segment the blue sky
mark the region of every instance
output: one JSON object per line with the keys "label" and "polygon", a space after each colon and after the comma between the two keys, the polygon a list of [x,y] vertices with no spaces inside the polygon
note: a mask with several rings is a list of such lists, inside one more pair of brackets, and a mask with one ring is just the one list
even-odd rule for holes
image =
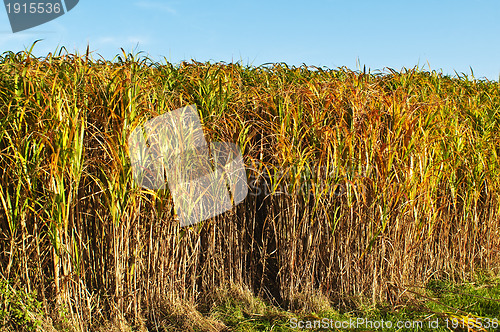
{"label": "blue sky", "polygon": [[331,68],[346,66],[355,70],[365,65],[372,70],[382,70],[385,66],[399,70],[403,67],[411,68],[417,65],[441,71],[454,76],[454,72],[469,74],[471,66],[476,78],[500,79],[500,1],[492,0],[374,1],[348,0],[300,1],[289,0],[216,1],[107,0],[103,1],[80,0],[79,4],[65,15],[47,23],[15,34],[11,32],[6,10],[0,8],[0,51],[21,51],[38,39],[44,39],[35,46],[35,55],[45,55],[64,45],[71,52],[84,53],[88,44],[95,58],[103,57],[110,60],[124,49],[128,52],[143,51],[156,61],[167,61],[178,63],[183,60],[239,62],[256,66],[270,62],[285,62],[290,65],[306,64]]}

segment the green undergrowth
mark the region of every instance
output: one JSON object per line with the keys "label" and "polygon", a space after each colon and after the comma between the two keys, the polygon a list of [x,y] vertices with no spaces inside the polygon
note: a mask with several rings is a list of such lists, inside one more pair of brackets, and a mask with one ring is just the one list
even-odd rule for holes
{"label": "green undergrowth", "polygon": [[[500,277],[482,272],[467,282],[459,283],[444,279],[431,280],[425,287],[407,287],[407,298],[398,305],[368,305],[371,301],[361,297],[349,300],[355,307],[350,309],[338,310],[326,303],[324,298],[308,299],[316,309],[308,310],[287,311],[270,304],[257,297],[252,295],[250,291],[235,287],[217,294],[218,298],[211,309],[198,308],[201,312],[179,303],[176,310],[169,309],[169,313],[159,320],[162,324],[145,322],[142,328],[116,322],[105,325],[107,331],[235,331],[239,332],[260,331],[324,331],[328,330],[343,331],[500,331]],[[3,279],[0,283],[1,308],[0,313],[0,331],[45,331],[48,327],[52,331],[80,331],[77,326],[73,327],[68,324],[50,324],[50,320],[43,312],[41,303],[36,300],[36,294],[29,294],[14,287]]]}
{"label": "green undergrowth", "polygon": [[0,325],[3,330],[12,330],[35,331],[40,326],[41,322],[39,320],[42,314],[42,303],[36,300],[36,294],[30,294],[13,286],[11,282],[2,278],[0,281]]}
{"label": "green undergrowth", "polygon": [[[350,331],[431,331],[500,331],[500,277],[484,274],[479,274],[469,282],[457,283],[447,280],[432,280],[424,287],[408,288],[408,298],[406,304],[401,306],[365,305],[369,300],[355,299],[356,308],[352,310],[337,311],[332,308],[317,312],[297,312],[293,313],[278,309],[259,300],[255,300],[259,305],[248,306],[248,302],[229,300],[224,304],[219,306],[212,312],[212,316],[224,322],[230,331],[294,331],[301,330],[318,331],[327,330]],[[315,322],[320,325],[319,329],[314,327]]]}

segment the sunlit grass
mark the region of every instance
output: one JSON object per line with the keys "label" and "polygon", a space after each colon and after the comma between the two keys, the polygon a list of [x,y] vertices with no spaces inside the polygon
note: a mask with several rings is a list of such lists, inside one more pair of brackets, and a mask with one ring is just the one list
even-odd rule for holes
{"label": "sunlit grass", "polygon": [[[53,54],[37,59],[28,52],[4,53],[0,59],[0,252],[0,271],[7,280],[15,279],[29,293],[36,290],[47,311],[60,309],[83,330],[111,317],[137,322],[151,321],[164,312],[164,304],[181,300],[194,304],[209,305],[218,290],[230,283],[247,286],[255,295],[291,310],[314,309],[305,299],[319,292],[339,308],[353,306],[352,297],[360,294],[373,303],[397,307],[405,302],[412,285],[422,287],[435,278],[465,283],[479,269],[497,272],[500,261],[499,149],[500,90],[498,83],[461,76],[451,77],[415,68],[387,74],[355,72],[345,68],[288,67],[285,63],[251,68],[239,64],[184,62],[178,65],[156,63],[137,55],[123,53],[112,61],[95,60],[89,55]],[[245,201],[231,211],[192,227],[180,228],[169,191],[147,191],[133,182],[127,143],[129,134],[139,125],[162,113],[195,103],[208,141],[236,142],[242,150],[251,191]]]}

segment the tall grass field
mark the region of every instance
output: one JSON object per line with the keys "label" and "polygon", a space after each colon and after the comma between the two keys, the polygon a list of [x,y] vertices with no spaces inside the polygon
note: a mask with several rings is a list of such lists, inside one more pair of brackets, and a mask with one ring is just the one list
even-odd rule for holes
{"label": "tall grass field", "polygon": [[[500,262],[500,83],[462,75],[452,76],[416,68],[384,73],[274,64],[256,67],[233,63],[159,63],[136,54],[121,54],[111,61],[61,51],[39,59],[29,51],[3,53],[0,58],[0,321],[7,330],[110,331],[114,330],[169,331],[219,331],[235,329],[214,314],[214,310],[234,300],[260,301],[282,313],[318,313],[324,305],[345,313],[363,302],[398,310],[417,297],[421,288],[447,280],[457,284],[471,281],[478,273],[498,275]],[[188,105],[196,105],[207,141],[234,142],[240,147],[246,168],[249,192],[245,200],[228,212],[189,227],[180,227],[169,190],[148,190],[134,183],[127,142],[130,133],[148,119]],[[465,318],[467,309],[455,314]]]}

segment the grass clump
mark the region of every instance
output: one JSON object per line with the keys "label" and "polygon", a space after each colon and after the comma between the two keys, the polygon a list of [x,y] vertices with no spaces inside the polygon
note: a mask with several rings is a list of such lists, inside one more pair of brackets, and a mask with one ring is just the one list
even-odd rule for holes
{"label": "grass clump", "polygon": [[237,285],[231,285],[230,287],[224,288],[219,290],[214,298],[215,300],[212,304],[212,308],[207,314],[211,317],[222,322],[232,331],[281,331],[286,324],[289,318],[294,315],[268,303],[257,297],[249,290]]}
{"label": "grass clump", "polygon": [[0,326],[5,329],[13,329],[19,331],[36,331],[41,325],[41,319],[43,316],[42,305],[43,304],[36,299],[36,294],[31,294],[21,289],[14,288],[9,281],[2,278],[0,278]]}

